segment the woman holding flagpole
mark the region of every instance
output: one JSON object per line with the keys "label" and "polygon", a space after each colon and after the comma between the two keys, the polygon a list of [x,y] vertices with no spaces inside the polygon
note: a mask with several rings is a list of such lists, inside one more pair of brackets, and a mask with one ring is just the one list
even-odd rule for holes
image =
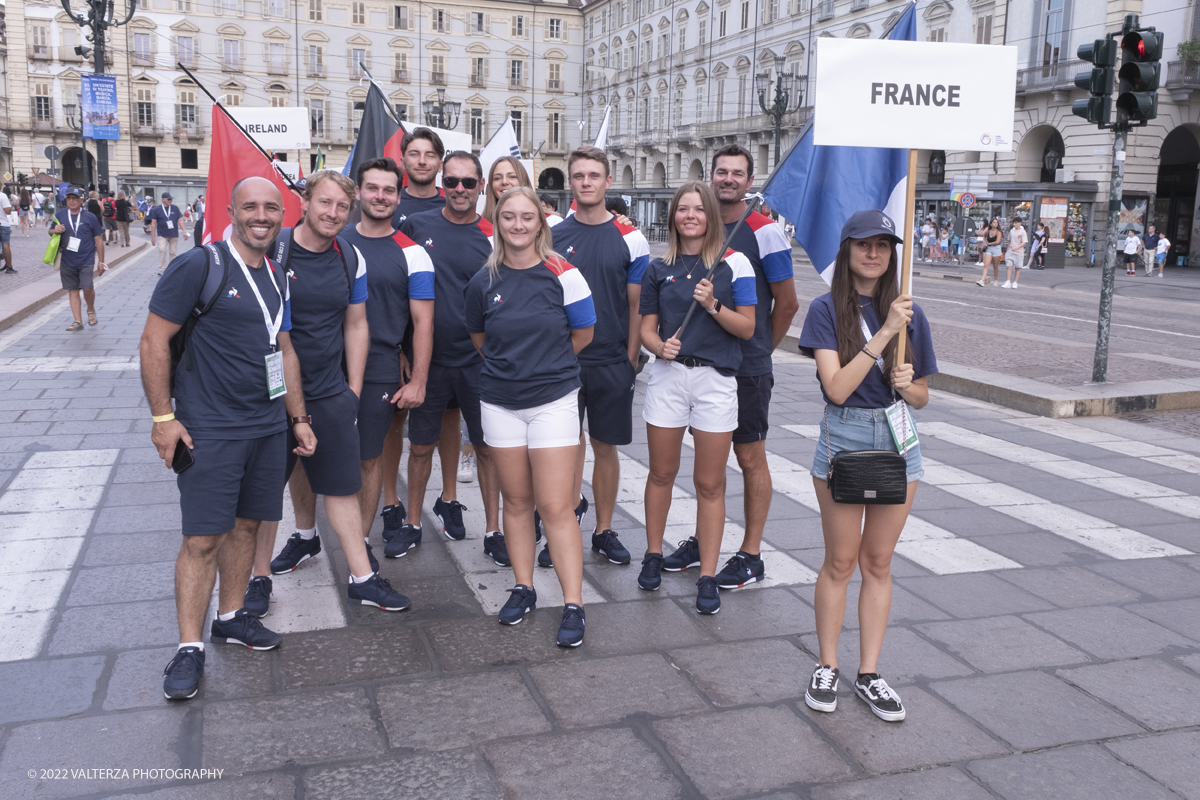
{"label": "woman holding flagpole", "polygon": [[[880,210],[856,212],[843,226],[829,292],[811,302],[799,341],[800,350],[814,357],[826,407],[811,472],[820,509],[826,554],[816,584],[815,605],[820,657],[804,695],[808,706],[819,712],[835,711],[839,678],[837,648],[845,610],[848,584],[857,567],[861,574],[858,606],[860,657],[854,691],[881,720],[900,721],[906,716],[900,699],[879,674],[878,664],[891,604],[891,560],[923,473],[917,433],[908,408],[923,409],[929,398],[926,377],[937,370],[928,321],[909,295],[899,293],[896,224]],[[832,468],[837,454],[857,452],[868,457],[888,450],[903,457],[895,475],[895,504],[864,504],[833,497]],[[900,335],[906,336],[905,357],[897,358]],[[856,495],[865,499],[877,497],[875,490]]]}

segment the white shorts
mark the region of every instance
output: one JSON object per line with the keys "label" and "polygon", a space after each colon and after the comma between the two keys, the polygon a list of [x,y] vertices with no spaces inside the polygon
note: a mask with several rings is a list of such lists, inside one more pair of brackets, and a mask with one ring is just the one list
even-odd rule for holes
{"label": "white shorts", "polygon": [[673,361],[658,359],[649,369],[647,388],[643,408],[643,419],[649,424],[666,428],[692,427],[703,432],[732,432],[738,427],[737,381],[733,376],[725,376],[712,367],[699,367],[689,368]]}
{"label": "white shorts", "polygon": [[525,409],[510,409],[480,401],[481,418],[485,442],[492,447],[502,448],[523,447],[533,449],[578,446],[581,433],[581,423],[576,389],[563,397],[549,403]]}

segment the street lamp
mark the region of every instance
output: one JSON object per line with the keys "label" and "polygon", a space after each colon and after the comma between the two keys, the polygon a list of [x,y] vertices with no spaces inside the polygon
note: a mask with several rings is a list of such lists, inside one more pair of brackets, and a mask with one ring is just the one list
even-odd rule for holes
{"label": "street lamp", "polygon": [[445,100],[445,89],[438,87],[436,103],[429,100],[423,101],[423,105],[426,122],[430,127],[451,130],[456,128],[461,112],[462,102]]}
{"label": "street lamp", "polygon": [[775,135],[775,163],[778,164],[781,157],[781,128],[784,117],[801,108],[803,91],[797,85],[798,78],[794,73],[784,72],[785,60],[784,55],[776,55],[774,59],[776,76],[774,83],[774,98],[768,105],[767,98],[772,83],[770,73],[760,73],[755,76],[755,84],[761,110],[773,120]]}

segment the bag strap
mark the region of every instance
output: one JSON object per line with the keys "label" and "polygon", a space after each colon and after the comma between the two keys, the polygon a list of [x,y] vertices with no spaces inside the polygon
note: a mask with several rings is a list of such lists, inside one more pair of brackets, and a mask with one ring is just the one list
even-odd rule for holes
{"label": "bag strap", "polygon": [[[333,245],[341,258],[344,270],[348,280],[348,303],[353,294],[353,290],[357,272],[358,262],[358,254],[356,248],[340,236],[335,236]],[[346,255],[347,249],[355,253],[355,259],[353,268],[352,268]]]}

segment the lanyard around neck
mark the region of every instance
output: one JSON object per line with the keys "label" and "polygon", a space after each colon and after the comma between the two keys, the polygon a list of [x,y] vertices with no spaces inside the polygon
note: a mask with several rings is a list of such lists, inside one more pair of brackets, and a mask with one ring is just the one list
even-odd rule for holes
{"label": "lanyard around neck", "polygon": [[72,229],[72,234],[77,238],[78,227],[81,221],[83,210],[81,207],[79,214],[73,216],[68,209],[68,223]]}
{"label": "lanyard around neck", "polygon": [[[284,309],[284,300],[276,281],[272,278],[271,283],[280,299],[280,306],[273,320],[267,306],[248,267],[235,247],[230,243],[229,249],[234,259],[242,270],[261,309],[268,332],[271,348],[275,351],[277,335],[282,324]],[[269,269],[269,264],[264,257],[264,265]]]}

